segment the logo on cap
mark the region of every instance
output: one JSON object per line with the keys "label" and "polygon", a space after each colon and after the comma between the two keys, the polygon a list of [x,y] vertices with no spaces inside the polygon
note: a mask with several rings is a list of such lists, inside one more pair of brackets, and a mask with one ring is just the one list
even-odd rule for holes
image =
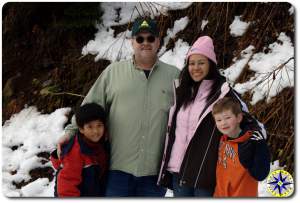
{"label": "logo on cap", "polygon": [[145,19],[140,26],[139,28],[149,27],[149,25]]}

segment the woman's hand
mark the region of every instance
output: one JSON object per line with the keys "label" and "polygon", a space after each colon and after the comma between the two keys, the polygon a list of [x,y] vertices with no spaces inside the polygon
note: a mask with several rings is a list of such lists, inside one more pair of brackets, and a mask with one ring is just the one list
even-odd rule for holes
{"label": "woman's hand", "polygon": [[62,146],[70,140],[70,136],[67,134],[63,135],[58,141],[57,146],[57,155],[59,159],[61,154],[62,148]]}
{"label": "woman's hand", "polygon": [[264,137],[260,131],[253,131],[252,134],[253,135],[249,138],[252,140],[258,141],[263,140],[264,140]]}

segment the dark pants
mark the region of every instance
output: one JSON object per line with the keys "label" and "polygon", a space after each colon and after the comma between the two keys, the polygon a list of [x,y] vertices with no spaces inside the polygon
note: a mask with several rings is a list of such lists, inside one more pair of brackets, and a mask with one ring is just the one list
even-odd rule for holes
{"label": "dark pants", "polygon": [[172,178],[173,186],[173,191],[174,197],[212,197],[213,195],[213,191],[211,191],[204,189],[192,188],[184,186],[180,186],[178,183],[178,175],[174,174],[173,175],[173,180]]}
{"label": "dark pants", "polygon": [[110,170],[108,174],[108,181],[105,196],[112,197],[128,197],[132,196],[147,197],[163,197],[167,190],[157,185],[157,180],[158,176],[146,176],[138,177],[131,175],[131,174],[116,170]]}

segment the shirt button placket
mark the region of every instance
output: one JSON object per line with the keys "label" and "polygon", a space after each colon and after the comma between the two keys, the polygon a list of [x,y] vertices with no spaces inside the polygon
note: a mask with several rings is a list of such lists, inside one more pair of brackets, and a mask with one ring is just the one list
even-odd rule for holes
{"label": "shirt button placket", "polygon": [[146,160],[145,147],[145,137],[146,137],[145,133],[147,133],[147,121],[148,115],[147,115],[149,111],[148,108],[149,108],[148,99],[148,80],[145,82],[147,83],[146,85],[144,98],[144,114],[143,118],[145,118],[141,121],[142,123],[141,128],[142,128],[141,132],[142,134],[140,142],[140,158],[139,165],[138,170],[139,168],[139,173],[143,172],[144,171],[143,166],[145,165],[144,162]]}

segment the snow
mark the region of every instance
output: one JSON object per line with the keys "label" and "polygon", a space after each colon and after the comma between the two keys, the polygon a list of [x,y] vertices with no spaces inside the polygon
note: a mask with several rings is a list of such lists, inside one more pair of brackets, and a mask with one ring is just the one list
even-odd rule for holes
{"label": "snow", "polygon": [[164,43],[160,50],[158,54],[159,57],[160,55],[160,60],[164,62],[175,66],[180,69],[182,69],[184,65],[184,62],[185,56],[187,52],[190,47],[187,43],[180,39],[175,42],[175,47],[171,50],[166,51],[166,47],[170,39],[171,39],[175,38],[176,34],[180,31],[184,30],[187,25],[189,21],[188,17],[184,17],[174,22],[174,27],[170,29],[170,27],[167,31],[167,35],[164,39]]}
{"label": "snow", "polygon": [[[49,179],[47,178],[40,178],[36,180],[35,181],[28,184],[21,189],[21,193],[23,197],[34,197],[32,196],[41,197],[46,197],[50,195],[48,194],[45,194],[44,191],[47,191],[51,192],[50,194],[54,194],[54,187],[49,190],[51,191],[49,191],[48,186],[49,188]],[[53,184],[50,186],[54,186],[55,185]],[[54,183],[54,181],[52,182]]]}
{"label": "snow", "polygon": [[175,44],[175,46],[173,50],[170,50],[164,53],[165,54],[160,57],[160,60],[164,62],[175,66],[181,70],[182,69],[183,69],[185,61],[185,56],[187,53],[190,47],[188,44],[181,39],[179,39]]}
{"label": "snow", "polygon": [[[71,109],[67,108],[58,109],[52,113],[48,114],[42,114],[34,107],[26,107],[19,113],[12,116],[2,127],[2,190],[4,195],[8,197],[49,197],[53,196],[54,180],[50,182],[47,178],[41,178],[34,181],[20,189],[16,189],[12,182],[19,183],[30,179],[29,173],[31,169],[38,167],[46,167],[51,166],[50,162],[40,163],[46,160],[36,155],[41,152],[51,152],[55,147],[58,139],[64,134],[63,127],[67,120],[66,115]],[[264,48],[269,50],[267,53],[263,52],[255,53],[254,45],[250,45],[241,52],[238,57],[234,58],[232,64],[228,67],[224,67],[223,73],[235,89],[242,94],[249,91],[253,94],[251,104],[255,103],[262,100],[268,101],[282,91],[283,87],[294,87],[294,77],[295,61],[290,57],[294,57],[294,46],[289,37],[284,33],[280,33],[277,41]],[[132,13],[132,9],[136,6],[139,11],[149,5],[144,2],[118,2],[120,3],[103,2],[101,5],[104,12],[104,18],[103,23],[95,26],[99,29],[94,39],[90,40],[82,49],[82,58],[88,54],[95,55],[95,62],[103,58],[112,61],[130,59],[133,53],[130,40],[131,32],[127,30],[115,36],[113,28],[110,26],[124,25],[131,21],[138,16],[137,11]],[[189,21],[188,17],[184,17],[175,21],[173,27],[168,28],[162,47],[159,54],[161,60],[182,69],[185,62],[185,56],[190,47],[189,44],[181,39],[176,39],[174,48],[170,50],[165,49],[168,42],[175,39],[177,33],[185,29]],[[150,15],[157,15],[160,13],[167,15],[167,10],[174,10],[183,9],[189,6],[192,2],[184,3],[164,2],[162,3],[153,3],[157,9]],[[242,22],[237,15],[230,26],[230,33],[235,37],[242,36],[247,29],[250,23]],[[244,83],[236,84],[236,80],[248,65],[249,70],[254,71],[254,76]],[[270,196],[266,189],[266,181],[259,182],[259,196]],[[273,165],[271,162],[271,171],[280,168],[277,160]],[[207,19],[202,21],[202,31],[208,23]],[[291,15],[295,12],[293,5],[289,11]],[[168,190],[166,196],[172,197],[172,191]],[[280,69],[277,68],[286,62],[288,62]],[[267,75],[271,76],[266,80],[262,81]],[[115,10],[119,8],[119,15]]]}
{"label": "snow", "polygon": [[247,23],[240,20],[240,16],[235,16],[235,18],[231,25],[229,26],[230,30],[230,34],[235,37],[238,37],[243,35],[247,29],[250,24],[251,23]]}
{"label": "snow", "polygon": [[106,59],[112,61],[129,59],[131,56],[133,52],[130,39],[127,37],[130,36],[129,31],[127,31],[120,33],[115,37],[114,36],[114,32],[115,31],[110,28],[106,28],[99,24],[98,29],[98,33],[96,33],[95,40],[90,40],[87,45],[83,47],[82,51],[82,55],[84,56],[88,54],[91,54],[96,55],[95,60],[96,62],[100,59]]}
{"label": "snow", "polygon": [[175,21],[174,23],[174,27],[170,29],[167,30],[167,37],[174,38],[177,33],[182,30],[184,30],[187,25],[189,21],[189,18],[188,17],[184,17],[180,19]]}
{"label": "snow", "polygon": [[[147,14],[149,14],[152,18],[161,14],[162,13],[166,15],[167,15],[168,10],[177,10],[184,9],[191,5],[193,3],[191,2],[117,2],[119,3],[111,2],[106,2],[101,4],[102,9],[104,12],[103,19],[103,23],[104,27],[108,27],[112,26],[128,24],[126,23],[131,22],[142,14],[149,10],[151,11]],[[119,13],[118,15],[117,9],[119,9]]]}
{"label": "snow", "polygon": [[[30,177],[29,173],[32,169],[40,167],[47,167],[51,166],[50,161],[42,165],[41,161],[45,161],[45,159],[37,156],[38,153],[43,152],[51,152],[56,146],[57,141],[63,134],[64,129],[63,127],[67,120],[66,114],[70,111],[70,108],[66,108],[58,109],[50,114],[42,114],[34,107],[29,107],[24,109],[19,113],[14,115],[7,121],[5,123],[2,130],[3,135],[2,138],[2,157],[3,187],[3,191],[6,196],[36,196],[41,195],[43,190],[48,190],[49,180],[39,179],[27,185],[21,189],[16,189],[12,182],[19,183],[23,181],[29,181]],[[44,196],[53,196],[49,193],[43,193]],[[11,150],[13,146],[15,149]]]}
{"label": "snow", "polygon": [[221,70],[221,71],[231,85],[234,85],[234,83],[236,80],[240,75],[249,61],[251,56],[253,55],[253,51],[255,48],[255,47],[251,45],[241,52],[239,59],[238,60],[236,56],[233,60],[233,64],[231,66],[224,70]]}
{"label": "snow", "polygon": [[279,93],[285,88],[294,86],[294,70],[295,66],[294,61],[294,47],[289,37],[287,37],[285,33],[280,33],[277,40],[279,42],[274,42],[268,46],[269,52],[267,53],[262,52],[254,54],[251,59],[248,63],[249,69],[255,72],[255,75],[247,81],[243,83],[239,83],[234,86],[235,90],[242,94],[249,91],[253,93],[251,104],[253,105],[266,98],[267,103],[273,97],[274,97]]}
{"label": "snow", "polygon": [[[240,53],[238,59],[237,57],[233,59],[233,64],[229,67],[221,71],[224,76],[226,77],[228,82],[233,86],[235,90],[241,94],[248,92],[252,92],[252,99],[250,103],[254,106],[259,101],[264,99],[268,102],[285,88],[294,86],[294,72],[295,68],[294,59],[294,47],[289,37],[284,33],[280,33],[276,41],[265,48],[269,53],[260,52],[254,54],[255,47],[252,45],[249,46]],[[248,64],[249,69],[255,73],[253,77],[243,83],[234,83]]]}

